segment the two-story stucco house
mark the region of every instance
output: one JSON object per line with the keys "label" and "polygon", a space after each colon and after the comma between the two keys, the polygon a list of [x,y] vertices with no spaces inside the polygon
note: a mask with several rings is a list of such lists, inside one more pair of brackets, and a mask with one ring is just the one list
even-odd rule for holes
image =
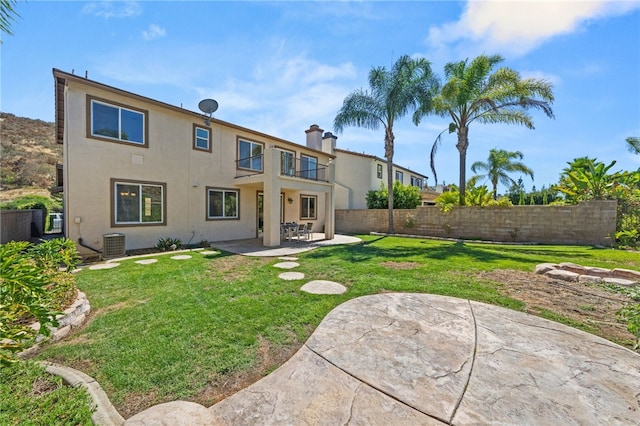
{"label": "two-story stucco house", "polygon": [[[335,163],[335,203],[336,209],[367,209],[366,199],[367,193],[371,190],[379,190],[382,185],[387,185],[387,173],[386,160],[375,156],[336,148],[334,152],[336,156]],[[422,190],[426,185],[428,177],[399,165],[393,164],[394,181],[398,181],[403,184],[417,187]]]}
{"label": "two-story stucco house", "polygon": [[324,232],[327,239],[334,238],[334,201],[335,157],[332,153],[336,138],[324,140],[321,132],[309,128],[306,145],[301,145],[135,94],[68,73],[54,69],[57,142],[63,144],[64,226],[66,237],[81,243],[80,252],[87,252],[89,248],[108,252],[107,239],[117,234],[127,250],[152,247],[163,237],[179,238],[182,242],[196,244],[201,241],[218,241],[262,237],[264,246],[278,246],[281,242],[280,223],[285,222],[314,223],[313,232]]}

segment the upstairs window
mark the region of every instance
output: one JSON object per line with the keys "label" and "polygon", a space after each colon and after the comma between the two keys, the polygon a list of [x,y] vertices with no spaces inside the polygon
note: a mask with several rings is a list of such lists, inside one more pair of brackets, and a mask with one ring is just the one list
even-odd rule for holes
{"label": "upstairs window", "polygon": [[382,164],[377,164],[377,177],[378,179],[382,179],[383,177],[383,168]]}
{"label": "upstairs window", "polygon": [[212,152],[211,139],[211,133],[209,128],[198,126],[194,124],[193,129],[193,150],[200,150],[210,152]]}
{"label": "upstairs window", "polygon": [[414,176],[411,176],[411,186],[414,186],[419,188],[422,189],[422,179]]}
{"label": "upstairs window", "polygon": [[293,152],[282,150],[281,153],[281,175],[291,176],[295,176],[295,155]]}
{"label": "upstairs window", "polygon": [[317,173],[318,167],[317,162],[317,158],[304,155],[301,155],[301,164],[300,177],[313,180],[317,180]]}
{"label": "upstairs window", "polygon": [[238,139],[238,156],[237,167],[241,169],[245,169],[262,172],[263,170],[263,145],[259,143]]}
{"label": "upstairs window", "polygon": [[139,110],[113,103],[109,103],[88,97],[90,106],[89,123],[88,129],[89,133],[88,137],[104,140],[148,147],[147,140],[147,115],[146,111]]}
{"label": "upstairs window", "polygon": [[395,174],[395,180],[401,183],[403,183],[403,173],[400,171],[396,171]]}

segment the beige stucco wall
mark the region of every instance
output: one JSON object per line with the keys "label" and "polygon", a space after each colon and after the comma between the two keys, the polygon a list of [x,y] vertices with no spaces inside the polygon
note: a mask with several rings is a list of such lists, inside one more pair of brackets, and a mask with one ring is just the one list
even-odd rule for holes
{"label": "beige stucco wall", "polygon": [[[590,201],[574,206],[526,206],[498,207],[457,207],[447,213],[442,212],[439,207],[433,206],[419,207],[414,210],[394,210],[394,225],[396,233],[451,238],[476,239],[492,241],[590,245],[612,245],[616,226],[616,201]],[[336,232],[357,233],[388,232],[388,210],[336,210]]]}
{"label": "beige stucco wall", "polygon": [[[139,97],[68,79],[65,95],[65,141],[64,145],[65,201],[65,216],[67,236],[75,241],[82,237],[84,243],[98,249],[102,249],[103,235],[116,232],[125,234],[127,250],[154,246],[161,237],[179,238],[184,243],[197,243],[202,240],[217,241],[257,237],[257,193],[264,189],[260,180],[236,179],[236,143],[238,136],[252,141],[264,143],[266,147],[283,146],[296,152],[316,156],[320,164],[329,164],[331,157],[297,144],[288,144],[284,141],[214,120],[211,122],[212,152],[193,150],[193,124],[205,125],[201,115],[175,108],[167,108]],[[87,138],[87,105],[86,96],[88,92],[99,98],[148,111],[148,148]],[[166,183],[166,225],[140,226],[112,226],[111,221],[111,178],[133,181]],[[239,208],[240,216],[238,220],[206,220],[207,187],[239,190]],[[286,199],[292,197],[293,203],[285,202],[285,220],[299,221],[300,194],[318,195],[318,209],[317,228],[323,227],[325,219],[324,193],[332,188],[330,184],[288,185],[284,182],[282,189]]]}
{"label": "beige stucco wall", "polygon": [[[356,153],[351,153],[343,151],[337,151],[335,160],[336,168],[336,182],[338,197],[336,203],[336,209],[367,209],[366,198],[368,191],[380,189],[382,184],[387,185],[387,167],[385,162],[368,155],[360,155]],[[408,186],[411,182],[411,176],[415,176],[423,179],[424,185],[426,185],[426,179],[422,176],[412,172],[410,170],[394,165],[393,167],[394,179],[396,171],[401,171],[403,174],[403,184]],[[382,178],[377,178],[377,164],[382,165]]]}

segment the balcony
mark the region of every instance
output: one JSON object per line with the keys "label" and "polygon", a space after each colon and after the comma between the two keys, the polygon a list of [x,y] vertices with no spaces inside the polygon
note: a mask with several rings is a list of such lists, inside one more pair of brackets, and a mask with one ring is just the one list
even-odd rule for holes
{"label": "balcony", "polygon": [[[279,172],[279,176],[285,176],[320,182],[328,182],[328,165],[318,164],[316,159],[312,157],[304,157],[299,158],[288,155],[282,155],[280,159],[280,167],[276,168]],[[243,177],[256,175],[264,173],[264,154],[259,155],[236,160],[236,177]]]}
{"label": "balcony", "polygon": [[315,181],[328,182],[328,166],[326,165],[318,164],[314,158],[306,157],[298,158],[282,157],[280,167],[280,175],[293,177]]}

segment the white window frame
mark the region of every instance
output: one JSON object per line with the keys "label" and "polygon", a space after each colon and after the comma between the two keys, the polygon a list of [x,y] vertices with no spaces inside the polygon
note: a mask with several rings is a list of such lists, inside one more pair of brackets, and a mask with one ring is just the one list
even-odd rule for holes
{"label": "white window frame", "polygon": [[[240,191],[237,189],[206,187],[206,220],[236,220],[240,219]],[[213,192],[221,193],[223,203],[221,216],[215,216],[211,215],[210,197]],[[235,215],[231,216],[232,215],[226,216],[226,195],[231,193],[235,193]]]}
{"label": "white window frame", "polygon": [[[301,154],[300,161],[300,176],[307,179],[313,180],[317,180],[318,174],[318,159],[317,157]],[[306,162],[306,170],[305,167],[305,160]]]}
{"label": "white window frame", "polygon": [[403,172],[401,171],[395,171],[395,180],[401,183],[403,183]]}
{"label": "white window frame", "polygon": [[[211,137],[211,129],[207,127],[201,126],[194,124],[193,129],[193,149],[201,151],[212,152]],[[207,133],[205,137],[197,135],[199,130]],[[201,146],[201,141],[205,141],[205,146]]]}
{"label": "white window frame", "polygon": [[281,175],[290,176],[295,176],[296,168],[296,163],[295,152],[287,150],[281,149],[281,153],[280,168]]}
{"label": "white window frame", "polygon": [[378,180],[383,178],[383,165],[381,164],[377,164],[376,171]]}
{"label": "white window frame", "polygon": [[[263,172],[264,168],[264,144],[261,143],[239,138],[237,141],[237,169],[256,171]],[[243,143],[248,145],[249,143],[251,156],[242,158],[241,159],[240,148]],[[260,146],[260,154],[259,167],[254,167],[254,162],[258,156],[253,156],[254,147]],[[242,165],[241,161],[249,161],[249,166],[247,167]]]}
{"label": "white window frame", "polygon": [[[121,226],[149,226],[166,225],[166,183],[133,181],[118,179],[112,179],[112,194],[111,198],[112,208],[112,226],[116,227]],[[131,195],[138,198],[138,215],[139,219],[136,221],[119,221],[118,214],[119,201],[124,194],[119,192],[118,185],[137,186],[137,192]],[[139,196],[144,193],[144,187],[149,188],[160,188],[160,200],[155,202],[149,198]],[[161,218],[154,221],[144,220],[144,218],[151,215],[151,209],[153,204],[160,204]],[[150,214],[144,214],[147,210]]]}
{"label": "white window frame", "polygon": [[[148,147],[147,134],[147,121],[148,115],[147,111],[137,109],[116,103],[103,100],[98,98],[88,97],[88,124],[87,129],[88,137],[101,140],[127,144],[144,147]],[[118,120],[118,125],[117,132],[117,136],[113,136],[96,133],[94,129],[94,105],[102,105],[117,110]],[[124,139],[122,137],[123,112],[130,113],[138,115],[142,118],[141,123],[141,141]]]}
{"label": "white window frame", "polygon": [[[315,195],[300,195],[300,220],[317,220],[318,197]],[[308,212],[305,216],[304,213],[305,207]],[[313,211],[313,215],[308,214],[312,209]],[[313,199],[313,210],[311,207],[311,202]]]}

